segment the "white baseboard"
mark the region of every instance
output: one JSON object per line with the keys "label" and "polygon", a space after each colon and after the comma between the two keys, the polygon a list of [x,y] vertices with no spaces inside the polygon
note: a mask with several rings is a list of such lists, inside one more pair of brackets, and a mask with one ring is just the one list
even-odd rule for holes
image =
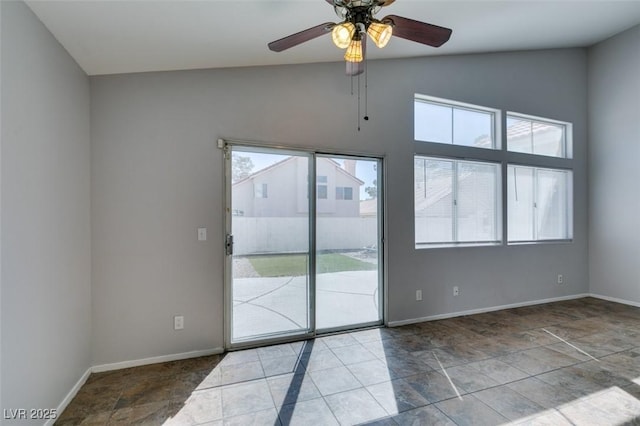
{"label": "white baseboard", "polygon": [[220,347],[217,348],[180,353],[147,358],[100,365],[92,366],[91,372],[96,373],[122,369],[152,364],[186,359],[212,355],[223,353],[224,349]]}
{"label": "white baseboard", "polygon": [[535,305],[569,300],[592,296],[591,294],[585,293],[580,294],[530,301],[517,303],[490,307],[442,314],[397,321],[390,321],[388,324],[389,327],[394,327],[429,321],[444,319],[462,316],[491,312],[501,310]]}
{"label": "white baseboard", "polygon": [[[69,404],[76,395],[80,389],[85,383],[89,377],[92,371],[91,367],[87,369],[61,402],[56,409],[57,416],[59,417]],[[45,422],[45,426],[51,426],[55,423],[56,419],[50,419]]]}
{"label": "white baseboard", "polygon": [[636,307],[640,307],[640,302],[636,302],[623,299],[617,298],[591,293],[589,296],[607,301],[619,303]]}

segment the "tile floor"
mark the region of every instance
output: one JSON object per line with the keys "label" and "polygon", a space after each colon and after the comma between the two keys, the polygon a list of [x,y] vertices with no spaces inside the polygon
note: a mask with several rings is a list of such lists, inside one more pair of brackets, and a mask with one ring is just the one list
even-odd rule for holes
{"label": "tile floor", "polygon": [[391,425],[486,425],[509,424],[536,425],[605,425],[640,424],[640,309],[591,298],[526,307],[392,328],[373,329],[323,337],[307,341],[228,353],[220,355],[93,374],[55,424],[244,425],[294,425],[370,424]]}

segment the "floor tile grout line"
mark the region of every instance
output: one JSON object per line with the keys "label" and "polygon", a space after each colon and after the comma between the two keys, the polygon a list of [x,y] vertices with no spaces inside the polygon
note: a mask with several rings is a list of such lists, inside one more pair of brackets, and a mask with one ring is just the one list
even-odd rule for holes
{"label": "floor tile grout line", "polygon": [[[422,395],[410,385],[408,385],[426,401],[427,401],[427,404],[414,407],[408,410],[401,411],[397,413],[389,413],[379,402],[371,392],[368,388],[377,384],[373,384],[368,386],[364,386],[364,388],[372,397],[382,408],[390,417],[396,416],[406,412],[425,407],[429,406],[433,406],[435,409],[435,403],[430,401],[424,396]],[[404,380],[404,378],[394,379],[395,380]],[[386,382],[376,383],[379,384]],[[388,381],[392,382],[393,380]]]}
{"label": "floor tile grout line", "polygon": [[331,413],[336,421],[337,424],[340,424],[340,422],[335,412],[332,408],[328,401],[327,402],[326,397],[321,395],[321,397],[323,401],[328,408]]}
{"label": "floor tile grout line", "polygon": [[433,355],[447,379],[457,395],[457,397],[461,400],[463,399],[462,398],[457,388],[454,384],[450,377],[435,353],[436,352],[432,352]]}
{"label": "floor tile grout line", "polygon": [[544,328],[542,330],[566,344],[579,352],[584,354],[585,355],[598,362],[600,362],[598,359],[592,356],[586,352],[575,346],[564,339],[563,339],[551,332],[550,332]]}

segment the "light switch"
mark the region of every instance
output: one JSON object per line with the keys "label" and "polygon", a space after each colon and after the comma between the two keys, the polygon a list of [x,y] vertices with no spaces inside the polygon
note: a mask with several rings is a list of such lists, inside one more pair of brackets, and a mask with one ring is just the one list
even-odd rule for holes
{"label": "light switch", "polygon": [[198,228],[198,241],[206,241],[207,239],[207,229],[205,228]]}
{"label": "light switch", "polygon": [[180,330],[184,329],[184,316],[174,316],[174,330]]}

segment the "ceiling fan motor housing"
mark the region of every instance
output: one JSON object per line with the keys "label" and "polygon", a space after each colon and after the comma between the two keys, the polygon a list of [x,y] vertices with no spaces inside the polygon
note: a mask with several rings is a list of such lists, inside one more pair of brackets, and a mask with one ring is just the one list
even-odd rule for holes
{"label": "ceiling fan motor housing", "polygon": [[365,7],[386,6],[392,3],[395,0],[332,0],[326,0],[330,3],[337,7],[353,8],[356,7]]}
{"label": "ceiling fan motor housing", "polygon": [[352,23],[361,32],[366,32],[372,22],[375,22],[373,15],[379,10],[378,1],[375,0],[345,1],[338,0],[335,5],[336,13],[343,21]]}

